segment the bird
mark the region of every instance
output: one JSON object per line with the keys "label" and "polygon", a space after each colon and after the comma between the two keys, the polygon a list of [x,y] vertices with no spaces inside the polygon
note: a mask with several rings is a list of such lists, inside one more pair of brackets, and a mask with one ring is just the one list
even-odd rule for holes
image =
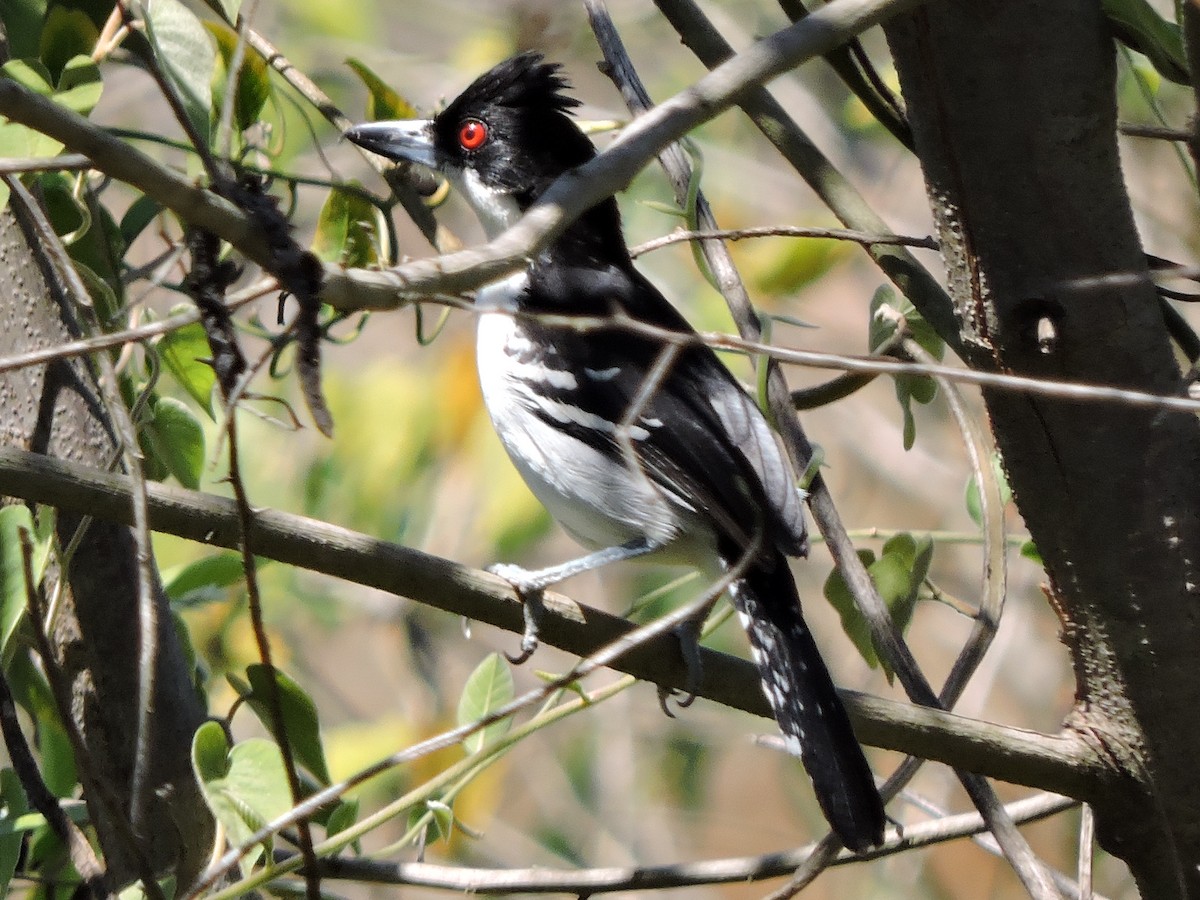
{"label": "bird", "polygon": [[[508,455],[536,497],[569,534],[592,552],[578,559],[534,572],[509,564],[492,567],[526,599],[526,652],[536,645],[535,599],[547,586],[584,571],[639,556],[689,565],[709,575],[731,574],[729,594],[748,636],[762,685],[788,751],[802,761],[826,819],[842,845],[859,852],[882,844],[885,814],[874,778],[807,623],[787,558],[808,555],[803,498],[771,428],[753,399],[660,291],[635,268],[626,244],[616,201],[611,196],[591,207],[517,271],[478,290],[477,365],[485,406]],[[562,67],[528,51],[501,62],[479,77],[432,119],[362,123],[344,132],[349,141],[389,159],[422,165],[442,174],[471,205],[490,239],[516,223],[559,176],[591,160],[598,151],[573,118],[577,105]]]}

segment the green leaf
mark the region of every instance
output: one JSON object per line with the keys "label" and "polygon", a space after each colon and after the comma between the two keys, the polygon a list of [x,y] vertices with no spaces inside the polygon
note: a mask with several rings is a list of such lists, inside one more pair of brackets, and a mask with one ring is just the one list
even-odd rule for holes
{"label": "green leaf", "polygon": [[63,798],[72,796],[78,783],[78,778],[73,749],[67,732],[56,713],[52,715],[39,716],[37,729],[43,779],[47,787],[56,797]]}
{"label": "green leaf", "polygon": [[119,230],[125,244],[129,245],[150,225],[163,208],[160,202],[148,195],[140,195],[129,207],[120,222]]}
{"label": "green leaf", "polygon": [[1134,50],[1145,55],[1162,77],[1181,85],[1190,85],[1189,72],[1181,28],[1175,23],[1165,19],[1145,0],[1103,0],[1102,7],[1117,38]]}
{"label": "green leaf", "polygon": [[[887,540],[878,559],[871,550],[859,550],[858,554],[897,627],[903,632],[911,621],[916,601],[932,560],[933,543],[928,534],[916,537],[906,532]],[[824,590],[825,596],[838,612],[842,620],[843,628],[867,663],[874,669],[882,664],[890,682],[893,674],[874,645],[867,622],[859,612],[852,595],[839,570],[835,569],[827,579]]]}
{"label": "green leaf", "polygon": [[418,118],[417,110],[406,100],[371,70],[366,64],[355,58],[347,58],[346,63],[368,89],[369,95],[365,118],[370,121]]}
{"label": "green leaf", "polygon": [[57,87],[53,97],[56,102],[81,115],[88,115],[98,102],[102,94],[103,84],[100,70],[97,64],[86,54],[77,55],[67,60],[57,80]]}
{"label": "green leaf", "polygon": [[[200,323],[193,323],[165,334],[156,346],[164,364],[180,384],[209,414],[213,416],[212,399],[217,377],[212,367],[206,360],[212,355],[203,327]],[[178,307],[173,313],[186,307]]]}
{"label": "green leaf", "polygon": [[207,721],[198,728],[193,738],[192,751],[193,768],[201,784],[226,777],[229,770],[228,754],[229,750],[227,737],[224,729],[220,723],[213,721]]}
{"label": "green leaf", "polygon": [[[296,761],[303,766],[324,786],[331,782],[321,739],[317,710],[314,702],[301,686],[280,670],[275,669],[276,681],[284,725]],[[252,664],[245,670],[252,692],[245,698],[260,721],[278,739],[270,704],[271,688],[268,669],[260,664]]]}
{"label": "green leaf", "polygon": [[56,233],[63,237],[71,257],[96,307],[96,314],[106,328],[116,323],[121,312],[124,283],[122,279],[122,260],[126,249],[119,227],[107,209],[89,192],[77,193],[76,177],[57,172],[46,172],[37,179],[48,215]]}
{"label": "green leaf", "polygon": [[435,834],[429,836],[430,843],[439,836],[448,840],[452,832],[455,819],[453,811],[450,806],[439,800],[431,799],[426,801],[425,806],[426,810],[432,815],[436,828]]}
{"label": "green leaf", "polygon": [[[217,722],[207,722],[194,735],[192,753],[193,767],[209,808],[224,827],[231,844],[243,844],[259,829],[291,808],[292,799],[280,751],[273,742],[263,739],[248,739],[229,749],[223,729]],[[251,854],[242,860],[243,872],[248,872],[257,860],[257,854]],[[264,844],[269,852],[270,841]]]}
{"label": "green leaf", "polygon": [[[982,502],[979,482],[974,473],[968,478],[965,490],[965,504],[968,513],[977,526],[982,527],[983,522],[982,511]],[[1002,505],[1006,505],[1012,500],[1012,494],[1000,455],[994,451],[990,456],[990,463],[1000,491],[1000,500]]]}
{"label": "green leaf", "polygon": [[366,267],[376,265],[378,261],[376,246],[375,208],[360,195],[334,188],[328,196],[321,210],[312,247],[313,253],[323,261],[337,263],[347,267]]}
{"label": "green leaf", "polygon": [[[205,557],[194,562],[167,570],[162,573],[164,589],[172,603],[181,606],[196,606],[223,598],[228,588],[241,584],[244,578],[243,560],[240,553],[228,551]],[[267,563],[267,559],[256,559],[260,566]]]}
{"label": "green leaf", "polygon": [[8,659],[10,642],[25,613],[28,595],[24,572],[24,558],[19,532],[24,529],[32,543],[35,533],[33,518],[29,508],[23,505],[0,506],[0,658]]}
{"label": "green leaf", "polygon": [[205,459],[205,436],[199,420],[183,402],[171,397],[159,397],[153,404],[153,419],[143,425],[143,432],[156,456],[184,487],[198,489]]}
{"label": "green leaf", "polygon": [[[935,359],[939,361],[944,357],[945,344],[907,298],[899,295],[888,286],[880,286],[871,300],[868,333],[868,343],[873,352],[890,339],[902,325],[910,337]],[[912,411],[912,400],[926,405],[936,397],[937,382],[926,376],[898,375],[894,377],[894,386],[903,417],[903,446],[908,451],[915,442],[915,421]]]}
{"label": "green leaf", "polygon": [[359,801],[354,799],[340,801],[327,818],[325,825],[327,835],[332,836],[350,827],[356,823],[359,810]]}
{"label": "green leaf", "polygon": [[28,811],[28,803],[19,779],[13,769],[5,768],[0,773],[0,800],[3,804],[3,808],[0,812],[0,870],[0,896],[8,896],[8,887],[15,872],[20,857],[23,839],[22,833],[13,827],[16,820]]}
{"label": "green leaf", "polygon": [[[246,46],[237,80],[233,121],[238,130],[244,130],[257,122],[262,110],[272,95],[269,66],[264,58],[253,48]],[[228,69],[238,44],[238,34],[226,24],[207,20],[204,25],[215,39],[219,56],[218,63],[214,68],[212,84],[213,101],[212,106],[214,123],[219,115],[224,101],[224,93],[228,77]]]}
{"label": "green leaf", "polygon": [[[476,722],[512,700],[514,693],[514,685],[511,670],[499,654],[491,653],[483,660],[469,677],[460,698],[457,713],[457,721],[460,726]],[[468,753],[477,753],[482,747],[505,734],[511,728],[511,719],[505,718],[465,738],[463,743]]]}
{"label": "green leaf", "polygon": [[87,13],[80,9],[73,9],[58,3],[49,8],[43,25],[38,55],[56,82],[70,58],[78,56],[90,57],[99,35],[98,30]]}
{"label": "green leaf", "polygon": [[211,81],[216,61],[216,52],[211,38],[198,17],[177,0],[148,0],[144,7],[147,33],[159,62],[180,94],[187,116],[203,142],[207,144],[210,139],[209,123],[212,105]]}
{"label": "green leaf", "polygon": [[1027,540],[1020,546],[1020,555],[1025,558],[1030,560],[1043,568],[1045,564],[1040,552],[1032,540]]}
{"label": "green leaf", "polygon": [[9,45],[7,49],[7,56],[16,59],[37,57],[40,44],[40,34],[43,24],[47,7],[47,0],[4,0],[0,5],[0,15]]}
{"label": "green leaf", "polygon": [[[849,588],[839,570],[835,568],[831,572],[823,587],[823,595],[838,613],[842,623],[843,630],[866,662],[873,669],[878,667],[879,663],[866,621],[859,612]],[[856,551],[864,566],[870,567],[876,560],[874,552],[870,548]]]}
{"label": "green leaf", "polygon": [[[0,74],[45,97],[49,97],[82,115],[89,113],[100,97],[102,87],[98,68],[87,57],[75,57],[65,64],[57,92],[52,86],[55,80],[48,69],[37,59],[7,61],[0,69]],[[53,157],[63,149],[63,144],[26,126],[4,120],[0,124],[0,157],[13,158],[40,157]],[[0,192],[0,201],[7,203],[7,188]]]}

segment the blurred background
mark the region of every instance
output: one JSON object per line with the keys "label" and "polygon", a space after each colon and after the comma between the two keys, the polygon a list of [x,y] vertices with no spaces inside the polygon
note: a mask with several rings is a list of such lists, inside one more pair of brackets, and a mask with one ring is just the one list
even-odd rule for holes
{"label": "blurred background", "polygon": [[[471,832],[429,841],[426,860],[486,866],[594,867],[668,863],[787,850],[823,836],[823,822],[799,764],[752,738],[775,733],[771,723],[699,700],[672,720],[661,713],[653,685],[641,684],[524,741],[459,795],[454,814]],[[572,558],[580,549],[551,522],[508,463],[482,408],[474,367],[472,315],[453,311],[432,343],[419,342],[416,314],[410,309],[373,315],[356,337],[351,322],[333,334],[353,339],[325,350],[324,385],[336,426],[332,440],[243,413],[241,429],[251,501],[311,516],[477,567],[503,560],[534,568]],[[519,638],[381,593],[270,563],[261,574],[276,662],[315,698],[334,779],[454,725],[459,696],[471,671],[494,650],[516,652]],[[355,120],[363,119],[367,93],[344,60],[360,59],[423,113],[431,113],[485,69],[516,51],[535,48],[564,64],[589,121],[628,118],[614,87],[595,67],[600,56],[581,6],[543,0],[331,4],[295,0],[258,4],[253,24]],[[963,612],[979,603],[982,564],[978,529],[964,501],[971,467],[942,395],[914,408],[916,443],[905,451],[903,415],[892,379],[882,378],[844,400],[803,414],[807,434],[824,451],[824,475],[859,548],[876,551],[897,531],[935,537],[929,578],[947,602],[919,601],[907,635],[932,684],[940,685],[973,623]],[[774,237],[736,242],[732,251],[759,309],[801,321],[775,323],[773,339],[782,345],[839,353],[867,353],[870,301],[886,280],[857,245],[832,241]],[[1047,733],[1057,730],[1073,699],[1070,666],[1041,587],[1043,573],[1012,544],[1007,605],[997,639],[955,711]],[[771,91],[898,234],[930,235],[932,226],[918,165],[867,113],[821,60],[774,82]],[[703,187],[722,227],[838,224],[739,111],[717,117],[692,136],[703,160]],[[1017,898],[1025,895],[1006,864],[966,840],[825,873],[805,894],[814,898]],[[1187,166],[1166,142],[1122,138],[1130,189],[1149,252],[1187,262],[1195,257],[1196,192]],[[185,621],[207,672],[212,710],[223,715],[236,698],[223,676],[257,660],[243,596],[237,588],[181,599]],[[386,190],[362,157],[277,84],[273,168]],[[664,100],[704,72],[650,3],[617,0],[610,10],[654,99]],[[903,693],[860,657],[822,593],[831,560],[818,541],[809,559],[793,565],[805,607],[836,681],[849,688],[903,700]],[[646,253],[638,264],[701,330],[734,331],[722,299],[698,272],[687,244]],[[681,572],[623,564],[567,582],[565,594],[619,614]],[[1185,121],[1185,95],[1160,81],[1140,56],[1120,60],[1123,119]],[[168,116],[149,77],[131,70],[109,79],[94,121],[159,130]],[[619,199],[632,246],[681,226],[666,179],[651,167]],[[775,3],[705,3],[722,34],[738,48],[787,24]],[[1078,812],[1024,827],[1038,854],[1070,874],[1076,865]],[[364,811],[378,807],[463,755],[454,749],[376,779],[359,792]],[[955,813],[971,808],[951,771],[928,763],[909,789],[930,804]],[[562,672],[574,661],[549,646],[513,673],[517,692],[539,684],[537,671]],[[436,214],[465,246],[483,236],[463,202],[451,196]],[[1124,867],[1097,851],[1097,890],[1113,898],[1135,896]],[[307,244],[327,189],[299,187],[295,225]],[[207,548],[159,535],[160,562],[169,570],[211,554]],[[765,884],[686,889],[681,897],[762,897]],[[643,620],[702,589],[693,579],[636,611]],[[397,216],[402,255],[419,258],[433,252],[415,228]],[[728,622],[709,641],[722,650],[747,655],[741,629]],[[793,388],[820,384],[837,373],[793,367],[786,372]],[[885,78],[895,86],[882,37],[876,30],[864,42]],[[899,822],[921,822],[928,813],[900,798],[889,809]],[[392,896],[396,889],[325,884],[347,897]],[[287,380],[261,379],[255,389],[300,403]],[[400,839],[404,819],[368,838],[367,851]],[[209,462],[202,487],[223,493],[224,462]],[[889,775],[899,757],[868,749],[877,776]],[[256,733],[251,716],[233,720],[238,736]],[[429,306],[422,316],[428,337],[442,312]],[[145,234],[146,257],[161,251],[161,236]],[[1010,504],[1007,527],[1020,537],[1023,523]],[[937,253],[915,251],[940,278]],[[265,299],[257,314],[273,322],[275,300]],[[146,300],[167,307],[179,297],[159,292]],[[966,391],[972,413],[985,422],[977,394]],[[1032,792],[1000,784],[1006,801]],[[751,374],[745,359],[729,357],[737,375]],[[405,897],[444,896],[439,892],[404,889]],[[616,678],[600,672],[588,687]],[[217,426],[208,421],[210,454]]]}

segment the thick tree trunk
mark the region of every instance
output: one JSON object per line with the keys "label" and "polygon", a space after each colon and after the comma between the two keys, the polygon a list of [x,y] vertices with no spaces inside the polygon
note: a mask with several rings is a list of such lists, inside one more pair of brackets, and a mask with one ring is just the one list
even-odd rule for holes
{"label": "thick tree trunk", "polygon": [[[84,738],[94,771],[80,767],[85,793],[114,885],[138,874],[124,844],[115,838],[109,809],[99,801],[98,782],[114,797],[125,815],[129,815],[138,723],[138,587],[135,543],[129,528],[98,520],[90,523],[70,562],[68,589],[63,592],[52,637],[59,664],[70,684],[72,708],[62,712],[72,718]],[[198,871],[211,847],[212,823],[189,768],[191,735],[205,717],[205,708],[197,695],[162,592],[158,589],[158,656],[151,727],[148,803],[136,833],[142,851],[157,871],[173,868],[184,885]],[[0,442],[106,469],[114,455],[115,442],[89,366],[80,359],[0,373]],[[16,196],[0,214],[0,357],[42,348],[80,337],[71,303],[65,295]],[[60,544],[66,547],[82,517],[61,510],[56,524]]]}
{"label": "thick tree trunk", "polygon": [[[940,233],[963,342],[974,367],[1177,395],[1183,387],[1131,214],[1117,155],[1113,43],[1095,0],[972,2],[943,0],[888,28]],[[1196,778],[1196,747],[1200,745],[1200,570],[1200,429],[1193,415],[989,392],[987,406],[1020,510],[1046,563],[1077,678],[1077,703],[1068,723],[1112,763],[1112,783],[1094,799],[1101,843],[1129,863],[1146,898],[1200,896],[1200,778]],[[1053,326],[1054,338],[1044,353],[1037,340],[1039,320]]]}

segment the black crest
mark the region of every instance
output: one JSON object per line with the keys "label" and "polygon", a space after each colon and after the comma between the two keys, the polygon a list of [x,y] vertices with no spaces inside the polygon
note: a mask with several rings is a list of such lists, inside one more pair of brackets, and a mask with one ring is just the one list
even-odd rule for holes
{"label": "black crest", "polygon": [[[540,53],[527,52],[503,61],[475,80],[434,120],[435,141],[440,155],[461,161],[460,166],[473,169],[487,184],[514,196],[523,208],[531,204],[558,175],[591,159],[596,154],[593,145],[569,114],[580,102],[564,92],[570,87],[557,64],[546,63]],[[460,128],[473,119],[486,124],[489,139],[476,151],[464,149],[460,142]]]}
{"label": "black crest", "polygon": [[466,110],[482,108],[491,105],[517,110],[540,112],[556,111],[565,113],[579,105],[579,101],[565,93],[571,85],[562,74],[560,64],[545,62],[542,53],[531,51],[511,57],[477,78],[441,115],[457,118]]}

